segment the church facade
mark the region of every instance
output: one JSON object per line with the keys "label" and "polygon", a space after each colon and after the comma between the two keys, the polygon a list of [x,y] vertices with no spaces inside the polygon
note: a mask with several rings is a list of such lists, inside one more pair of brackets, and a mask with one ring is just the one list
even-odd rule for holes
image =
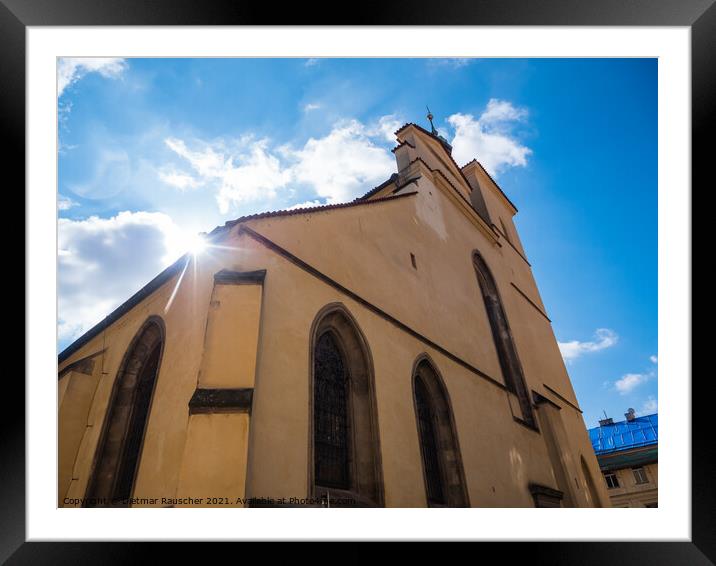
{"label": "church facade", "polygon": [[413,123],[397,131],[396,174],[351,203],[249,215],[210,232],[206,252],[181,258],[59,355],[59,421],[58,506],[169,506],[602,507],[610,504],[579,406],[513,220],[516,208],[477,160],[460,168],[445,140]]}

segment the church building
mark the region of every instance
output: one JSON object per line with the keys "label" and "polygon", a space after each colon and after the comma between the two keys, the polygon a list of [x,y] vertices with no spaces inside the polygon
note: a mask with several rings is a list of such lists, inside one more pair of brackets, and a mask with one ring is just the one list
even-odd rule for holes
{"label": "church building", "polygon": [[58,505],[62,507],[193,506],[282,507],[609,507],[609,499],[578,403],[513,219],[518,210],[477,160],[458,166],[444,137],[413,123],[397,130],[396,174],[352,202],[250,215],[229,222],[206,235],[206,250],[180,258],[59,355],[58,409],[59,413]]}

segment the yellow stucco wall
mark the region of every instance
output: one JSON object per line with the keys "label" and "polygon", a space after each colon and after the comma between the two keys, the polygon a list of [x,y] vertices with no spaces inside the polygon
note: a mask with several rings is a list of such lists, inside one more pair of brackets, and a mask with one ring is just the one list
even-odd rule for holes
{"label": "yellow stucco wall", "polygon": [[[284,259],[275,256],[266,263],[270,273],[265,282],[265,316],[262,323],[263,340],[258,365],[261,369],[257,379],[252,419],[251,454],[248,492],[255,497],[287,498],[305,495],[308,489],[309,346],[311,325],[319,310],[328,303],[341,302],[355,318],[369,345],[375,372],[377,406],[386,500],[386,506],[425,506],[425,498],[412,396],[411,369],[416,358],[425,351],[429,354],[444,378],[452,403],[472,505],[532,506],[526,487],[527,478],[552,484],[551,471],[543,458],[534,458],[531,452],[539,448],[534,441],[539,435],[514,423],[507,405],[506,392],[478,378],[470,372],[314,278]],[[241,247],[254,247],[249,239]],[[292,311],[290,317],[282,316],[288,310]],[[502,410],[486,410],[498,406]]]}
{"label": "yellow stucco wall", "polygon": [[[598,497],[605,507],[609,502],[575,396],[529,265],[497,232],[485,227],[427,167],[417,164],[421,178],[401,191],[418,194],[386,202],[248,221],[244,224],[360,297],[360,301],[234,227],[218,249],[211,249],[189,266],[168,309],[178,274],[61,364],[60,369],[104,347],[103,368],[74,463],[68,497],[83,497],[114,380],[129,343],[149,315],[160,315],[166,327],[166,340],[133,496],[174,498],[209,484],[208,468],[222,468],[209,492],[233,491],[229,497],[305,497],[309,491],[309,350],[311,326],[318,312],[328,303],[343,303],[365,335],[374,369],[380,449],[386,506],[409,507],[426,505],[410,375],[416,357],[427,352],[442,376],[451,401],[471,506],[534,506],[527,486],[530,482],[558,488],[544,436],[514,421],[488,321],[471,258],[474,249],[482,255],[494,275],[523,367],[527,386],[557,404],[564,431],[563,449],[578,463],[583,456],[595,480]],[[254,386],[252,414],[189,415],[188,402],[197,387],[249,387]],[[240,271],[267,270],[263,285],[247,286],[237,295],[229,287],[214,286],[213,275],[221,269]],[[415,134],[413,142],[432,168],[448,167],[426,140]],[[569,472],[575,485],[575,505],[587,505],[587,483],[578,464]],[[487,205],[512,220],[507,205],[488,190]],[[481,377],[456,361],[457,357],[496,381]],[[452,183],[465,183],[453,169],[445,171]],[[189,464],[186,454],[195,454],[200,465]],[[215,318],[225,306],[232,316]],[[390,317],[413,330],[413,334],[391,321]],[[221,338],[239,336],[236,344]],[[68,440],[60,437],[61,451]],[[469,186],[459,189],[469,196]]]}
{"label": "yellow stucco wall", "polygon": [[186,444],[186,454],[182,462],[176,497],[180,502],[174,506],[181,507],[199,506],[214,507],[242,507],[245,494],[246,462],[248,443],[249,417],[247,413],[234,413],[226,414],[195,414],[190,416]]}
{"label": "yellow stucco wall", "polygon": [[58,436],[63,440],[59,443],[58,460],[58,504],[62,503],[72,481],[76,455],[87,430],[88,417],[102,369],[100,364],[94,362],[91,374],[78,371],[69,371],[62,376],[59,383]]}
{"label": "yellow stucco wall", "polygon": [[260,312],[262,285],[249,285],[221,284],[214,287],[210,305],[203,359],[198,385],[203,388],[230,388],[253,387],[254,383]]}

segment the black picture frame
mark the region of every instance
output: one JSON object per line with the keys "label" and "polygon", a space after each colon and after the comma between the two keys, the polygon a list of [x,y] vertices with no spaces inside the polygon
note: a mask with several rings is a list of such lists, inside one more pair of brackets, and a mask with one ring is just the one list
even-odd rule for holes
{"label": "black picture frame", "polygon": [[[713,112],[716,101],[716,7],[713,0],[516,0],[454,0],[436,5],[420,0],[356,4],[349,11],[344,3],[309,6],[301,2],[278,7],[273,4],[241,1],[133,0],[102,2],[87,0],[0,0],[0,109],[6,148],[1,156],[7,172],[14,172],[15,186],[25,186],[25,34],[27,26],[188,25],[303,25],[446,25],[685,26],[691,29],[692,83],[692,184],[704,184],[711,159],[709,145]],[[716,492],[711,464],[716,447],[711,437],[710,411],[705,406],[711,399],[705,378],[692,380],[692,542],[660,542],[498,543],[502,561],[526,558],[533,564],[674,564],[695,565],[716,563]],[[12,564],[39,563],[103,563],[145,561],[150,544],[59,542],[25,542],[25,387],[16,374],[6,374],[4,397],[10,410],[0,411],[2,446],[0,461],[0,559]],[[178,549],[184,559],[208,558],[202,550],[192,551],[184,545]],[[629,516],[619,516],[625,529],[629,529]],[[165,554],[177,551],[163,547],[160,551]],[[54,384],[54,377],[48,377],[48,388]],[[685,381],[690,376],[671,376]],[[25,294],[26,304],[33,299]]]}

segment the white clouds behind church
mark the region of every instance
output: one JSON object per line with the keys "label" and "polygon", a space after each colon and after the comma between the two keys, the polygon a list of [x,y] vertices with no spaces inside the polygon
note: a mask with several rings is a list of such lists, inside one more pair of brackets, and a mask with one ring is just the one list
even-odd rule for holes
{"label": "white clouds behind church", "polygon": [[532,154],[532,150],[521,143],[514,134],[514,128],[527,119],[528,113],[526,109],[516,107],[508,101],[493,98],[488,103],[484,111],[477,119],[471,114],[455,113],[448,118],[448,123],[456,130],[452,141],[454,158],[461,166],[475,158],[494,176],[510,167],[526,166],[528,157]]}
{"label": "white clouds behind church", "polygon": [[337,122],[326,136],[309,139],[299,148],[292,144],[273,145],[268,139],[256,139],[251,134],[237,139],[199,140],[166,139],[165,144],[184,160],[190,171],[173,173],[173,179],[163,177],[164,181],[177,186],[176,179],[191,179],[190,184],[204,186],[214,193],[220,212],[224,214],[238,210],[241,205],[251,203],[263,207],[274,205],[287,206],[287,200],[297,194],[297,188],[304,188],[303,199],[318,198],[331,204],[353,199],[387,178],[396,166],[385,142],[387,128],[397,127],[397,121],[388,116],[383,116],[373,126],[366,126],[356,119]]}
{"label": "white clouds behind church", "polygon": [[[84,199],[117,198],[135,192],[151,205],[148,210],[123,211],[108,217],[83,217],[81,207],[72,207],[72,218],[59,219],[59,332],[61,341],[73,340],[103,318],[181,254],[178,243],[186,239],[185,221],[198,215],[216,224],[237,216],[265,210],[351,201],[387,179],[396,169],[392,148],[395,144],[394,132],[404,123],[398,114],[387,114],[365,122],[355,119],[336,120],[326,133],[302,141],[278,142],[253,132],[210,139],[185,134],[180,135],[152,125],[133,147],[124,140],[111,142],[122,148],[123,160],[102,161],[102,176],[93,167],[88,182],[74,186]],[[477,122],[470,115],[454,114],[445,121],[455,128],[454,147],[460,163],[462,153],[486,161],[492,170],[524,164],[530,150],[521,146],[506,133],[479,134],[484,130],[526,118],[525,112],[504,101],[491,101]],[[116,78],[126,68],[122,60],[91,64],[68,62],[59,80],[64,88],[89,71]],[[495,135],[509,149],[487,152],[487,141],[475,142],[480,136]],[[100,157],[109,151],[100,145],[95,150]],[[486,155],[473,153],[479,147]]]}
{"label": "white clouds behind church", "polygon": [[[317,198],[330,204],[352,200],[387,178],[396,168],[390,149],[395,142],[394,132],[403,124],[396,114],[383,115],[369,125],[355,119],[338,120],[325,136],[309,138],[303,145],[288,144],[276,145],[266,138],[257,139],[252,133],[235,139],[201,140],[186,140],[170,137],[165,139],[166,145],[186,161],[189,171],[174,171],[160,175],[161,180],[184,191],[187,187],[204,186],[213,190],[221,213],[225,214],[245,203],[269,206],[273,204],[286,205],[278,191],[285,190],[283,196],[296,195],[296,185],[309,190],[301,196],[304,200]],[[527,111],[503,100],[491,99],[478,121],[468,114],[453,114],[446,121],[454,128],[453,153],[458,163],[465,163],[477,157],[493,175],[513,166],[525,166],[531,150],[517,141],[510,132],[515,123],[526,121]]]}

